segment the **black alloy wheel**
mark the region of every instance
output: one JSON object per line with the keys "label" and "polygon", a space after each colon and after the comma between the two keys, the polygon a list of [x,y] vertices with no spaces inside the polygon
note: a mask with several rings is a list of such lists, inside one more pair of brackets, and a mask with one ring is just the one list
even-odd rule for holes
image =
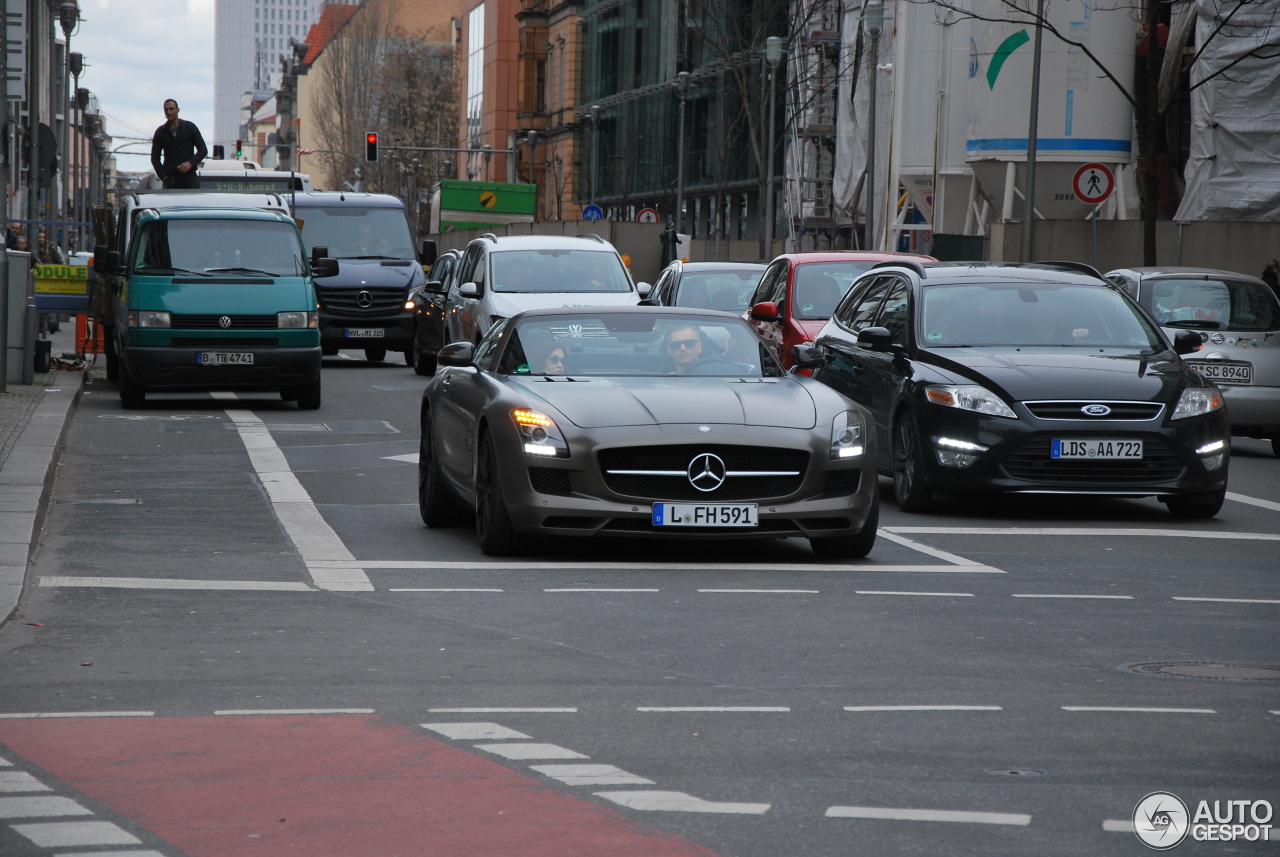
{"label": "black alloy wheel", "polygon": [[1173,496],[1163,499],[1170,513],[1176,517],[1192,519],[1204,519],[1211,518],[1217,515],[1224,503],[1226,494],[1226,487],[1217,491]]}
{"label": "black alloy wheel", "polygon": [[877,537],[880,503],[878,490],[873,496],[872,505],[864,526],[856,535],[810,539],[811,550],[819,557],[836,559],[845,558],[864,558],[871,552]]}
{"label": "black alloy wheel", "polygon": [[434,528],[457,526],[465,520],[458,505],[448,493],[444,483],[434,445],[433,422],[430,412],[426,411],[422,414],[418,468],[418,500],[421,519],[426,526]]}
{"label": "black alloy wheel", "polygon": [[370,362],[382,362],[385,358],[388,350],[384,347],[369,347],[364,349],[366,360]]}
{"label": "black alloy wheel", "polygon": [[523,540],[514,528],[505,506],[496,451],[491,433],[486,433],[481,441],[477,466],[475,524],[480,547],[483,553],[492,556],[506,556],[518,551]]}
{"label": "black alloy wheel", "polygon": [[895,501],[903,511],[911,513],[927,511],[933,504],[932,491],[924,480],[925,465],[924,450],[915,418],[908,414],[903,414],[896,426],[894,434],[893,465],[892,475]]}
{"label": "black alloy wheel", "polygon": [[436,356],[422,349],[415,326],[410,362],[416,374],[425,376],[433,374],[436,368]]}

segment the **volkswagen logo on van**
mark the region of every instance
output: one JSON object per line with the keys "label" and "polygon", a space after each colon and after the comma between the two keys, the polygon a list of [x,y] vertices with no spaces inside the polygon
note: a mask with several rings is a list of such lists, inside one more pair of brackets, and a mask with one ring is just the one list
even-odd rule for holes
{"label": "volkswagen logo on van", "polygon": [[218,320],[218,324],[221,329],[226,329],[231,327],[232,321],[230,317],[223,315]]}
{"label": "volkswagen logo on van", "polygon": [[1081,411],[1088,416],[1100,417],[1105,416],[1111,413],[1111,409],[1107,406],[1100,404],[1090,404],[1081,408]]}

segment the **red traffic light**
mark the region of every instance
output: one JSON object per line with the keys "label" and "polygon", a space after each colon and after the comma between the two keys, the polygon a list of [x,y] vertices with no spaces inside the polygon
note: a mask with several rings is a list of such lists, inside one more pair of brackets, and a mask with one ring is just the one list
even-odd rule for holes
{"label": "red traffic light", "polygon": [[371,162],[376,162],[378,159],[378,133],[374,132],[367,132],[365,140],[365,160]]}

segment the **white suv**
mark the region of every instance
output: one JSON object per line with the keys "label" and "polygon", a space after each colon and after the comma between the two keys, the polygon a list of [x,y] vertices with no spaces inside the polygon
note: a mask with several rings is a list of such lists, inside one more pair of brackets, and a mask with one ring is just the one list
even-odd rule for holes
{"label": "white suv", "polygon": [[635,306],[642,296],[617,251],[610,243],[593,234],[577,236],[496,236],[488,233],[468,244],[457,276],[453,277],[447,300],[446,340],[478,342],[496,319],[510,317],[526,310],[567,306]]}

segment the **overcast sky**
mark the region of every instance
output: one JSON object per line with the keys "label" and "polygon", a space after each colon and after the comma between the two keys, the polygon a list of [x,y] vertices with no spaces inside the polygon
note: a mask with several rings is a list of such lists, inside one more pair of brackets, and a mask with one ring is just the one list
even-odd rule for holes
{"label": "overcast sky", "polygon": [[[96,96],[116,148],[132,137],[149,139],[156,128],[165,121],[161,106],[166,97],[178,100],[181,118],[196,122],[207,140],[213,131],[214,0],[79,0],[81,23],[78,31],[72,34],[70,50],[84,54],[86,69],[79,82]],[[118,168],[123,171],[149,170],[149,142],[119,151]],[[125,156],[128,152],[142,153],[136,156]]]}

